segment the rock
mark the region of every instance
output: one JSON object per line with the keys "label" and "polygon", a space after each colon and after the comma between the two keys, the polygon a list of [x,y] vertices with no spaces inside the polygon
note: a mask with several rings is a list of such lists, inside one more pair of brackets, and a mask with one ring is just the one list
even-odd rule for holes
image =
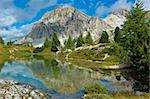
{"label": "rock", "polygon": [[94,39],[99,39],[99,34],[100,36],[103,30],[104,30],[108,31],[113,29],[112,27],[103,20],[99,18],[95,17],[88,16],[82,12],[72,7],[68,6],[60,6],[53,11],[44,15],[37,23],[35,23],[28,35],[22,39],[15,42],[16,45],[21,44],[22,41],[22,45],[23,44],[28,41],[28,42],[32,42],[33,46],[39,45],[40,44],[41,46],[42,42],[40,41],[44,41],[43,39],[47,38],[51,38],[53,32],[59,33],[58,34],[58,36],[61,43],[63,45],[64,42],[67,38],[68,40],[69,35],[73,37],[73,38],[77,38],[80,34],[81,33],[83,33],[83,36],[87,35],[87,31],[92,31],[91,34]]}
{"label": "rock", "polygon": [[143,92],[137,91],[136,92],[137,97],[138,96],[142,96],[143,94]]}
{"label": "rock", "polygon": [[[3,97],[4,95],[4,98],[9,99],[13,99],[11,98],[16,99],[28,99],[26,98],[31,99],[42,99],[47,97],[49,95],[46,95],[38,90],[39,89],[32,88],[31,86],[23,84],[20,84],[16,82],[8,80],[0,80],[0,99],[2,98],[3,99]],[[34,89],[36,90],[33,90]]]}

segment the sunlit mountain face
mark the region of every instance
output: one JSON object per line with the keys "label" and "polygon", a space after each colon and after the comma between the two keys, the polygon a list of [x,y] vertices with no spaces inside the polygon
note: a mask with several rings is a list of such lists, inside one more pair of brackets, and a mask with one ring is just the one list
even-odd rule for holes
{"label": "sunlit mountain face", "polygon": [[[120,9],[123,9],[130,10],[133,4],[134,5],[136,1],[134,0],[108,0],[110,1],[102,0],[59,0],[16,0],[1,0],[0,3],[0,13],[1,11],[0,18],[0,23],[1,21],[0,28],[0,36],[2,36],[6,42],[12,40],[14,40],[19,39],[24,37],[31,31],[33,24],[40,20],[43,15],[48,12],[51,12],[59,6],[71,6],[90,16],[98,17],[100,18],[104,18],[110,15],[111,13]],[[149,0],[141,0],[143,3],[146,10],[150,10],[149,6],[150,2]]]}

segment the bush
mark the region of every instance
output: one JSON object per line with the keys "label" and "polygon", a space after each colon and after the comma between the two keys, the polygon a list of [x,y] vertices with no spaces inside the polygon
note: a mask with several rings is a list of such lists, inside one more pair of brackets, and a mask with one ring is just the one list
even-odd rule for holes
{"label": "bush", "polygon": [[33,50],[33,53],[36,53],[41,52],[45,49],[43,47],[39,48],[40,47],[36,48]]}
{"label": "bush", "polygon": [[2,37],[0,37],[0,44],[4,44],[4,41]]}
{"label": "bush", "polygon": [[85,87],[85,90],[86,94],[107,94],[108,93],[106,87],[97,83],[96,84],[89,86]]}

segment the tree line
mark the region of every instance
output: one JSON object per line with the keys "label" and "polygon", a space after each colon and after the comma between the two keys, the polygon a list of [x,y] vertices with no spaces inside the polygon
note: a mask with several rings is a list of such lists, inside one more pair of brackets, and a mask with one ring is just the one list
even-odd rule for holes
{"label": "tree line", "polygon": [[[73,50],[75,48],[80,47],[86,44],[86,45],[90,45],[94,44],[94,41],[92,37],[91,32],[87,31],[89,32],[87,34],[84,38],[82,33],[81,32],[78,38],[75,38],[73,39],[70,34],[68,38],[64,43],[64,49],[69,49]],[[43,43],[43,48],[49,48],[52,50],[50,51],[56,52],[60,50],[61,49],[61,45],[56,32],[52,33],[52,39],[50,39],[46,38],[44,44]],[[101,37],[99,39],[98,43],[109,43],[109,37],[106,31],[103,31]]]}

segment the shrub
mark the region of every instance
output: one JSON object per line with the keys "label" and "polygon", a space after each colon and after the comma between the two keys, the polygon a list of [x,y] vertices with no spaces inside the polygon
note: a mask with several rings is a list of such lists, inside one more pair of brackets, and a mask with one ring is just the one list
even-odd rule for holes
{"label": "shrub", "polygon": [[90,86],[85,87],[85,92],[88,94],[107,94],[108,93],[106,87],[97,83],[95,84],[94,84]]}
{"label": "shrub", "polygon": [[33,51],[33,53],[36,53],[41,52],[45,49],[43,47],[41,48],[37,47],[39,48],[35,48]]}

